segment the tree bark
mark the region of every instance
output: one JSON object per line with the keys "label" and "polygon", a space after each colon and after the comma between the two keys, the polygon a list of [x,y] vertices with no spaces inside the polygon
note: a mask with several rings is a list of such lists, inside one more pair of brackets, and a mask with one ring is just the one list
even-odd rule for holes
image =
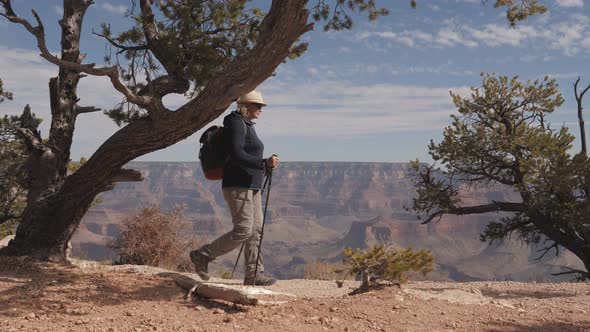
{"label": "tree bark", "polygon": [[[49,136],[46,144],[32,152],[27,162],[29,191],[27,197],[27,206],[25,210],[15,238],[1,253],[22,255],[26,254],[53,261],[64,261],[67,255],[68,243],[75,229],[67,226],[66,219],[77,226],[83,214],[78,209],[89,207],[91,202],[82,201],[80,207],[71,206],[69,202],[58,199],[66,177],[77,112],[77,86],[81,77],[77,71],[60,67],[58,76],[49,80],[50,105],[52,118]],[[73,0],[64,0],[64,15],[60,23],[62,30],[61,44],[62,48],[61,60],[79,64],[82,60],[80,53],[80,36],[83,17],[91,1]],[[43,26],[38,18],[39,26],[35,30],[43,35]],[[57,205],[62,205],[62,212],[54,211]],[[69,206],[70,210],[63,210],[64,206]]]}
{"label": "tree bark", "polygon": [[222,299],[233,303],[247,305],[254,305],[258,304],[258,299],[247,293],[237,289],[226,287],[209,283],[203,283],[184,275],[176,273],[163,272],[158,274],[158,276],[165,277],[169,277],[173,278],[176,284],[187,291],[187,298],[193,295],[211,299]]}
{"label": "tree bark", "polygon": [[580,131],[581,148],[581,152],[585,155],[587,155],[587,147],[584,118],[583,117],[583,97],[586,92],[590,89],[590,84],[584,89],[579,93],[578,90],[578,85],[580,81],[580,77],[578,77],[574,84],[574,90],[575,96],[577,103],[577,111],[579,123]]}
{"label": "tree bark", "polygon": [[[62,59],[70,62],[65,64],[48,56],[51,62],[61,64],[59,77],[50,79],[50,89],[52,118],[51,131],[46,150],[37,152],[31,163],[33,185],[34,189],[30,191],[28,204],[14,240],[0,251],[1,255],[30,255],[47,261],[66,262],[67,244],[86,212],[97,195],[111,186],[114,178],[121,175],[122,167],[130,161],[140,156],[169,146],[191,135],[222,114],[239,96],[252,90],[270,76],[290,53],[290,49],[301,35],[312,29],[313,25],[307,23],[308,12],[305,8],[306,0],[274,0],[270,10],[263,21],[257,44],[248,54],[231,62],[220,75],[208,83],[198,96],[174,112],[169,112],[133,122],[118,131],[100,146],[93,156],[72,175],[66,176],[70,148],[75,124],[77,95],[76,90],[81,71],[92,72],[88,67],[80,67],[78,72],[73,64],[80,64],[79,42],[82,18],[91,1],[64,0],[64,17],[61,22],[62,28]],[[120,81],[112,84],[120,91]]]}

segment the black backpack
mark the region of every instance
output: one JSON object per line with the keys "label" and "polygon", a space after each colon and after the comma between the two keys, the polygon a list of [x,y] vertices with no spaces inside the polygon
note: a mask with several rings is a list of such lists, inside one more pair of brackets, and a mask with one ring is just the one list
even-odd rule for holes
{"label": "black backpack", "polygon": [[[223,169],[229,157],[224,145],[224,126],[210,126],[201,136],[199,140],[201,144],[199,151],[199,158],[205,177],[209,180],[219,180],[223,179]],[[246,131],[246,136],[248,133],[248,129],[245,123],[244,124]]]}
{"label": "black backpack", "polygon": [[199,140],[201,144],[199,152],[199,159],[206,178],[210,180],[221,180],[223,177],[223,167],[227,158],[227,152],[225,152],[223,134],[224,130],[224,126],[210,126],[201,136]]}

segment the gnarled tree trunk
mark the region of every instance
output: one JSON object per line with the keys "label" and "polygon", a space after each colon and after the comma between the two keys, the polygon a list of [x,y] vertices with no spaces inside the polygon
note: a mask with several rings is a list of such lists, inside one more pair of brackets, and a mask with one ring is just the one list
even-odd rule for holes
{"label": "gnarled tree trunk", "polygon": [[[121,169],[125,164],[140,156],[169,146],[189,136],[219,116],[241,95],[252,90],[270,76],[281,62],[290,54],[292,45],[304,33],[312,29],[312,25],[307,23],[308,12],[305,8],[306,0],[291,0],[273,1],[272,6],[262,23],[256,46],[247,54],[231,62],[218,77],[209,82],[197,97],[173,112],[163,108],[162,97],[168,93],[186,91],[188,84],[178,84],[179,80],[154,80],[151,95],[134,95],[119,80],[117,71],[112,68],[96,68],[90,65],[83,65],[79,47],[82,18],[92,0],[65,0],[62,27],[62,58],[58,59],[49,54],[44,44],[43,26],[36,15],[39,25],[36,29],[12,11],[9,0],[2,0],[9,18],[13,22],[22,24],[36,37],[44,58],[60,66],[59,76],[50,80],[52,120],[48,144],[43,144],[31,134],[28,142],[33,152],[29,161],[30,177],[30,188],[27,207],[15,238],[8,246],[0,251],[1,255],[31,255],[41,259],[62,262],[66,260],[67,244],[92,202],[99,193],[112,187],[115,182],[141,180],[141,175],[134,171]],[[77,106],[76,88],[82,73],[110,77],[114,87],[130,101],[146,109],[150,117],[135,121],[122,128],[101,145],[92,157],[73,174],[67,175],[67,166],[76,117],[84,108]],[[142,12],[150,13],[150,1],[141,0]],[[161,48],[155,54],[163,52]]]}

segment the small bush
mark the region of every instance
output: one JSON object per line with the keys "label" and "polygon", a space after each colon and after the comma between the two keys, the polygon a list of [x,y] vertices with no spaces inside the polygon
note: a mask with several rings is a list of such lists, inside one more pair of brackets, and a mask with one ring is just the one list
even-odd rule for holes
{"label": "small bush", "polygon": [[325,261],[317,260],[312,263],[306,264],[304,268],[304,279],[319,280],[333,280],[344,279],[347,273],[343,272],[344,268],[341,264],[333,264]]}
{"label": "small bush", "polygon": [[232,277],[231,271],[229,271],[225,269],[221,268],[217,273],[220,278],[225,279],[231,279]]}
{"label": "small bush", "polygon": [[183,271],[190,270],[192,266],[187,253],[199,244],[192,234],[189,221],[184,217],[183,208],[177,208],[168,212],[162,212],[159,205],[153,205],[141,209],[119,220],[120,234],[116,239],[108,243],[108,247],[119,251],[119,260],[115,263],[122,264],[128,264],[147,265]]}
{"label": "small bush", "polygon": [[377,283],[381,280],[388,281],[399,285],[408,281],[409,279],[408,273],[412,272],[424,275],[433,271],[434,263],[434,258],[430,250],[422,250],[414,251],[410,248],[404,249],[398,249],[381,245],[375,245],[374,247],[365,251],[348,248],[343,250],[344,259],[342,263],[347,264],[349,273],[362,276],[362,283],[361,288],[367,288]]}

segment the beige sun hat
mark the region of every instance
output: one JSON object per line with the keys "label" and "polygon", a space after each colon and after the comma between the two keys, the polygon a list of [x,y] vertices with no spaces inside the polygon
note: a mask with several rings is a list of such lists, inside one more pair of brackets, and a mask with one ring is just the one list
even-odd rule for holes
{"label": "beige sun hat", "polygon": [[261,93],[255,90],[252,91],[238,98],[237,103],[240,104],[249,104],[247,103],[259,104],[263,106],[267,106],[267,105],[262,98],[262,97]]}

